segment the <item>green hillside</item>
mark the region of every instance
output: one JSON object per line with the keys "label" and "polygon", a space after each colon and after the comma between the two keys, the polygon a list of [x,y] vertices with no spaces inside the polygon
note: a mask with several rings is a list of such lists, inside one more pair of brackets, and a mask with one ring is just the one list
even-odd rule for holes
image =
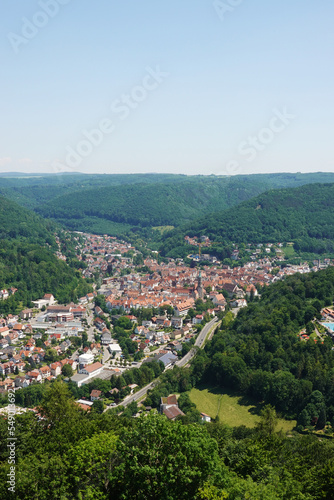
{"label": "green hillside", "polygon": [[[195,360],[194,371],[202,370],[203,375],[202,382],[241,392],[261,402],[275,406],[276,410],[289,417],[296,418],[301,425],[309,426],[314,417],[319,417],[322,408],[327,415],[327,420],[334,426],[334,392],[333,385],[334,365],[333,340],[326,335],[322,338],[315,336],[315,341],[310,334],[315,330],[314,318],[321,319],[321,309],[332,304],[334,297],[334,267],[315,273],[291,276],[262,290],[261,299],[253,302],[246,308],[240,310],[235,320],[229,323],[223,320],[221,331],[215,335],[206,349],[205,361]],[[311,338],[306,341],[300,339],[297,333],[306,328]],[[310,417],[303,420],[304,409]],[[206,371],[201,369],[206,364]]]}
{"label": "green hillside", "polygon": [[33,212],[22,207],[12,201],[0,196],[0,239],[9,238],[30,239],[36,243],[41,241],[44,245],[46,242],[50,245],[55,245],[55,241],[52,233],[55,229],[55,224],[50,221],[45,220]]}
{"label": "green hillside", "polygon": [[32,209],[57,197],[78,191],[87,190],[95,187],[116,186],[131,184],[175,182],[182,182],[186,177],[185,175],[161,174],[115,174],[111,175],[101,174],[70,174],[66,173],[57,175],[33,174],[29,175],[21,174],[6,174],[8,175],[0,174],[0,194],[28,208]]}
{"label": "green hillside", "polygon": [[84,280],[76,270],[57,258],[54,253],[57,248],[54,234],[59,232],[59,228],[53,222],[44,220],[33,212],[22,207],[0,196],[0,289],[17,288],[17,292],[6,300],[0,301],[0,314],[17,312],[23,308],[30,305],[31,301],[41,297],[46,293],[53,293],[60,302],[74,300],[92,289]]}
{"label": "green hillside", "polygon": [[165,176],[160,183],[140,183],[84,189],[57,197],[47,203],[36,208],[37,212],[46,217],[56,219],[70,229],[95,231],[101,233],[117,234],[119,228],[112,224],[122,224],[122,232],[135,228],[162,226],[179,226],[207,214],[231,208],[269,189],[291,185],[295,186],[308,182],[323,181],[327,179],[334,181],[334,174],[274,174],[272,175],[259,175],[226,177],[204,176],[184,177],[181,181],[177,175],[178,182],[166,182]]}
{"label": "green hillside", "polygon": [[322,253],[326,251],[333,251],[334,229],[333,213],[334,209],[334,184],[312,184],[292,189],[276,189],[262,194],[241,204],[236,208],[211,214],[191,223],[179,230],[166,235],[161,250],[166,254],[179,245],[183,245],[184,235],[199,236],[205,234],[213,240],[227,243],[254,243],[295,241],[295,249],[309,252]]}

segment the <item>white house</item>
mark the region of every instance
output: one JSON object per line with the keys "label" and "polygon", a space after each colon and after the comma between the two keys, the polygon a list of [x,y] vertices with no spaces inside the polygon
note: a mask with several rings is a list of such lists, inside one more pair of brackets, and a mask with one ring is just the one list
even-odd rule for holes
{"label": "white house", "polygon": [[82,365],[88,365],[92,363],[93,363],[94,359],[94,355],[90,352],[88,352],[79,356],[79,364]]}

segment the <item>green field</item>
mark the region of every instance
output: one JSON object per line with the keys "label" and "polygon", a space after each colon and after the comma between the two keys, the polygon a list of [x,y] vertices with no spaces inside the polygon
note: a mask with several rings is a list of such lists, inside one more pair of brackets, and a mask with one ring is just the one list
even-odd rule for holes
{"label": "green field", "polygon": [[[218,415],[221,422],[233,427],[244,425],[249,428],[253,428],[259,420],[259,416],[263,405],[253,402],[244,396],[236,395],[226,390],[222,393],[221,388],[212,388],[204,387],[200,389],[194,388],[189,393],[191,401],[196,404],[198,410],[207,414],[214,418]],[[283,419],[279,419],[276,430],[290,431],[295,427],[297,421],[290,421]]]}
{"label": "green field", "polygon": [[294,247],[290,245],[291,246],[286,246],[282,248],[283,251],[286,258],[291,258],[295,256],[295,252]]}

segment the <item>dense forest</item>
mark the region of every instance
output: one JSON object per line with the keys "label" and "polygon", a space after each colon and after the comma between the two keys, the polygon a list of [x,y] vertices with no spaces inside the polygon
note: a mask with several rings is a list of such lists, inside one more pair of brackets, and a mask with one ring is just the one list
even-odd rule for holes
{"label": "dense forest", "polygon": [[300,427],[323,428],[328,420],[334,428],[334,361],[333,340],[328,336],[322,341],[311,338],[307,341],[301,341],[297,334],[305,327],[309,332],[315,331],[314,318],[320,318],[320,311],[325,306],[332,305],[334,297],[334,268],[331,267],[323,271],[301,275],[297,274],[264,289],[260,300],[254,300],[247,308],[240,310],[236,319],[229,322],[223,319],[222,328],[214,337],[212,341],[194,361],[193,369],[198,381],[231,388],[273,406],[284,416],[297,419]]}
{"label": "dense forest", "polygon": [[[17,174],[0,174],[0,194],[28,208],[32,209],[53,199],[60,196],[71,193],[90,189],[94,187],[117,186],[132,184],[144,184],[171,182],[182,182],[186,177],[185,175],[163,174],[86,174],[64,173],[56,175],[35,174],[27,175],[19,173]],[[318,182],[322,182],[319,178]]]}
{"label": "dense forest", "polygon": [[[287,437],[275,431],[276,412],[269,406],[264,408],[260,422],[254,430],[242,427],[230,428],[220,423],[200,424],[187,423],[185,416],[176,422],[168,421],[165,416],[152,413],[134,419],[129,411],[117,416],[112,409],[102,414],[95,407],[87,414],[76,405],[65,383],[56,382],[48,386],[39,408],[40,419],[32,412],[15,416],[15,442],[10,434],[13,425],[0,416],[0,497],[24,500],[65,500],[80,499],[103,500],[111,499],[164,500],[215,500],[222,499],[293,500],[332,499],[334,451],[333,443],[310,436],[291,435]],[[10,485],[10,470],[15,478],[15,488]]]}
{"label": "dense forest", "polygon": [[22,207],[16,203],[1,196],[0,197],[0,241],[6,239],[12,239],[29,240],[43,245],[47,244],[55,249],[55,242],[54,233],[56,229],[56,225],[50,221],[44,219],[33,212]]}
{"label": "dense forest", "polygon": [[264,190],[264,186],[251,179],[218,179],[210,177],[206,178],[197,177],[177,183],[135,184],[86,190],[56,198],[49,203],[38,208],[38,212],[45,217],[50,217],[58,220],[67,225],[84,226],[86,217],[95,217],[132,226],[149,227],[169,225],[176,226],[196,218],[203,214],[228,208],[254,196]]}
{"label": "dense forest", "polygon": [[170,175],[164,174],[118,175],[71,175],[24,178],[0,178],[0,193],[27,207],[36,209],[42,216],[54,218],[70,229],[112,234],[117,234],[159,226],[178,226],[210,213],[227,209],[270,189],[286,187],[293,187],[316,182],[334,182],[334,174],[318,173],[316,174],[275,174],[226,177]]}
{"label": "dense forest", "polygon": [[163,256],[175,253],[175,248],[180,247],[179,252],[187,252],[184,242],[184,235],[197,236],[205,234],[212,240],[222,242],[222,247],[227,246],[230,242],[243,243],[295,242],[295,250],[320,254],[334,251],[334,223],[332,215],[334,204],[334,184],[310,184],[299,188],[277,189],[264,193],[231,209],[221,212],[211,214],[174,231],[165,234],[161,248]]}
{"label": "dense forest", "polygon": [[[0,194],[28,208],[32,209],[48,202],[57,197],[79,191],[109,186],[161,184],[181,183],[185,181],[192,180],[199,185],[206,182],[210,183],[213,179],[217,182],[225,183],[228,177],[201,176],[191,176],[171,174],[91,174],[69,173],[65,172],[56,175],[12,173],[4,174],[0,172]],[[233,180],[240,181],[241,188],[246,178],[249,182],[247,186],[256,185],[255,191],[249,193],[245,199],[270,189],[285,187],[295,187],[311,183],[317,183],[334,182],[334,174],[317,172],[309,174],[290,174],[286,173],[280,174],[263,174],[234,176]]]}
{"label": "dense forest", "polygon": [[[66,239],[61,230],[52,222],[43,219],[33,212],[22,207],[11,201],[0,197],[0,289],[6,289],[12,287],[17,288],[17,292],[6,300],[0,301],[0,313],[5,314],[19,312],[22,308],[31,305],[31,301],[40,298],[46,293],[53,293],[59,302],[67,302],[73,300],[91,291],[91,286],[87,284],[75,268],[74,254],[70,252],[71,248],[70,238]],[[56,233],[61,236],[64,252],[68,246],[69,261],[73,267],[62,261],[58,260],[53,251],[58,249],[55,238]]]}

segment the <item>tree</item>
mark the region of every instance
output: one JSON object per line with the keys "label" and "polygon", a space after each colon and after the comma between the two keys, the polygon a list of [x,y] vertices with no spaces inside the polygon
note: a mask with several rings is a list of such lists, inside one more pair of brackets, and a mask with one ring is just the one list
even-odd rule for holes
{"label": "tree", "polygon": [[219,469],[220,465],[217,443],[209,436],[204,428],[200,426],[187,426],[179,422],[171,422],[161,415],[154,415],[150,413],[148,416],[139,418],[135,427],[122,434],[117,444],[117,454],[119,463],[114,470],[113,488],[111,492],[112,498],[163,499],[181,499],[195,498],[197,491],[207,480],[210,475]]}
{"label": "tree", "polygon": [[323,405],[320,411],[316,426],[316,428],[320,430],[324,429],[324,428],[326,424],[326,411],[324,406]]}
{"label": "tree", "polygon": [[275,409],[270,405],[266,405],[262,410],[261,413],[261,417],[260,421],[256,426],[257,431],[261,434],[265,436],[269,436],[273,434],[278,421]]}
{"label": "tree", "polygon": [[301,425],[303,429],[304,428],[310,425],[311,418],[309,412],[308,412],[305,407],[300,413],[298,419],[298,425]]}
{"label": "tree", "polygon": [[58,357],[57,352],[55,349],[48,349],[45,354],[45,360],[51,363],[53,363],[57,358]]}
{"label": "tree", "polygon": [[117,441],[117,437],[111,433],[102,432],[82,441],[77,445],[70,449],[65,457],[65,462],[68,466],[68,471],[71,488],[71,498],[84,498],[88,500],[104,500],[110,497],[108,495],[110,484],[111,475],[116,458],[115,451]]}
{"label": "tree", "polygon": [[56,428],[62,424],[65,424],[70,430],[70,422],[77,419],[80,411],[73,398],[66,384],[62,382],[56,381],[50,385],[40,405],[41,414],[44,418],[43,422],[46,428],[49,429]]}
{"label": "tree", "polygon": [[93,402],[92,409],[92,410],[96,412],[97,413],[102,414],[104,410],[104,404],[102,400],[96,400]]}
{"label": "tree", "polygon": [[62,373],[65,377],[69,377],[73,376],[73,370],[71,365],[67,364],[65,364],[62,368]]}

